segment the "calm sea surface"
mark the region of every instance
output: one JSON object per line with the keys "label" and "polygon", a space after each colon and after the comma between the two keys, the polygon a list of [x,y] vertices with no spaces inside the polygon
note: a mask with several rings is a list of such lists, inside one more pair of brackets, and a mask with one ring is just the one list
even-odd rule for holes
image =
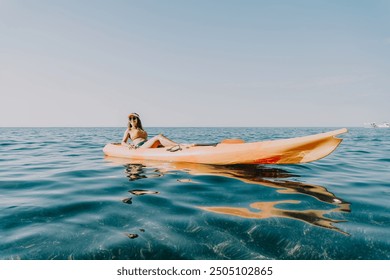
{"label": "calm sea surface", "polygon": [[[215,166],[148,162],[136,162],[104,157],[102,149],[107,142],[119,142],[125,128],[0,128],[0,259],[390,259],[390,129],[351,128],[348,134],[341,135],[345,139],[333,154],[317,162],[299,165]],[[149,136],[162,133],[179,142],[196,143],[220,141],[225,138],[242,138],[247,141],[296,137],[327,131],[334,128],[148,128]]]}

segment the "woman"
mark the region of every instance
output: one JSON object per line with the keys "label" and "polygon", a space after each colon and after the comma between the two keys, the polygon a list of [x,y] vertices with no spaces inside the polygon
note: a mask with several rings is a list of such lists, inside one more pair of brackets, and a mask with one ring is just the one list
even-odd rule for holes
{"label": "woman", "polygon": [[[178,145],[177,143],[160,134],[148,140],[147,141],[147,136],[148,136],[147,132],[143,129],[141,121],[137,113],[131,113],[128,117],[128,126],[124,134],[121,144],[129,147],[130,148],[155,148],[161,146],[168,147]],[[127,144],[129,137],[132,141],[132,144]]]}

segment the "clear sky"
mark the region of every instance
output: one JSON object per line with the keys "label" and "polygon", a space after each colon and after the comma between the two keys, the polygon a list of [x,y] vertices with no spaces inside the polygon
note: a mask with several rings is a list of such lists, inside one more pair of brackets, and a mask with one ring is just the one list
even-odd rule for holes
{"label": "clear sky", "polygon": [[369,121],[390,121],[390,1],[345,1],[341,0],[273,1],[216,1],[210,0],[178,1],[118,1],[40,0],[34,1],[0,0],[0,126],[125,126],[128,112],[138,112],[145,126],[360,126]]}

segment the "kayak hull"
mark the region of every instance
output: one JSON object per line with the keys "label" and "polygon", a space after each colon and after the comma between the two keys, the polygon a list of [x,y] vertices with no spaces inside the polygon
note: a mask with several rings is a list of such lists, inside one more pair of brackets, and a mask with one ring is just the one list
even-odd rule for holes
{"label": "kayak hull", "polygon": [[178,149],[171,149],[172,151],[165,147],[160,148],[136,149],[130,149],[117,143],[111,143],[106,145],[103,150],[104,154],[108,156],[133,159],[136,160],[153,160],[171,162],[184,162],[208,164],[220,165],[241,164],[294,164],[310,162],[323,158],[333,152],[341,142],[343,140],[335,136],[348,132],[346,128],[319,134],[295,138],[246,143],[221,143],[214,146],[183,146]]}

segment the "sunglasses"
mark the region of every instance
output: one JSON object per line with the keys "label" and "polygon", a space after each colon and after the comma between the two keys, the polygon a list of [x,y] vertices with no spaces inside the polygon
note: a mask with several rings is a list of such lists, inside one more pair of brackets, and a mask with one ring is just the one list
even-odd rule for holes
{"label": "sunglasses", "polygon": [[139,119],[136,117],[130,117],[129,120],[131,121]]}

